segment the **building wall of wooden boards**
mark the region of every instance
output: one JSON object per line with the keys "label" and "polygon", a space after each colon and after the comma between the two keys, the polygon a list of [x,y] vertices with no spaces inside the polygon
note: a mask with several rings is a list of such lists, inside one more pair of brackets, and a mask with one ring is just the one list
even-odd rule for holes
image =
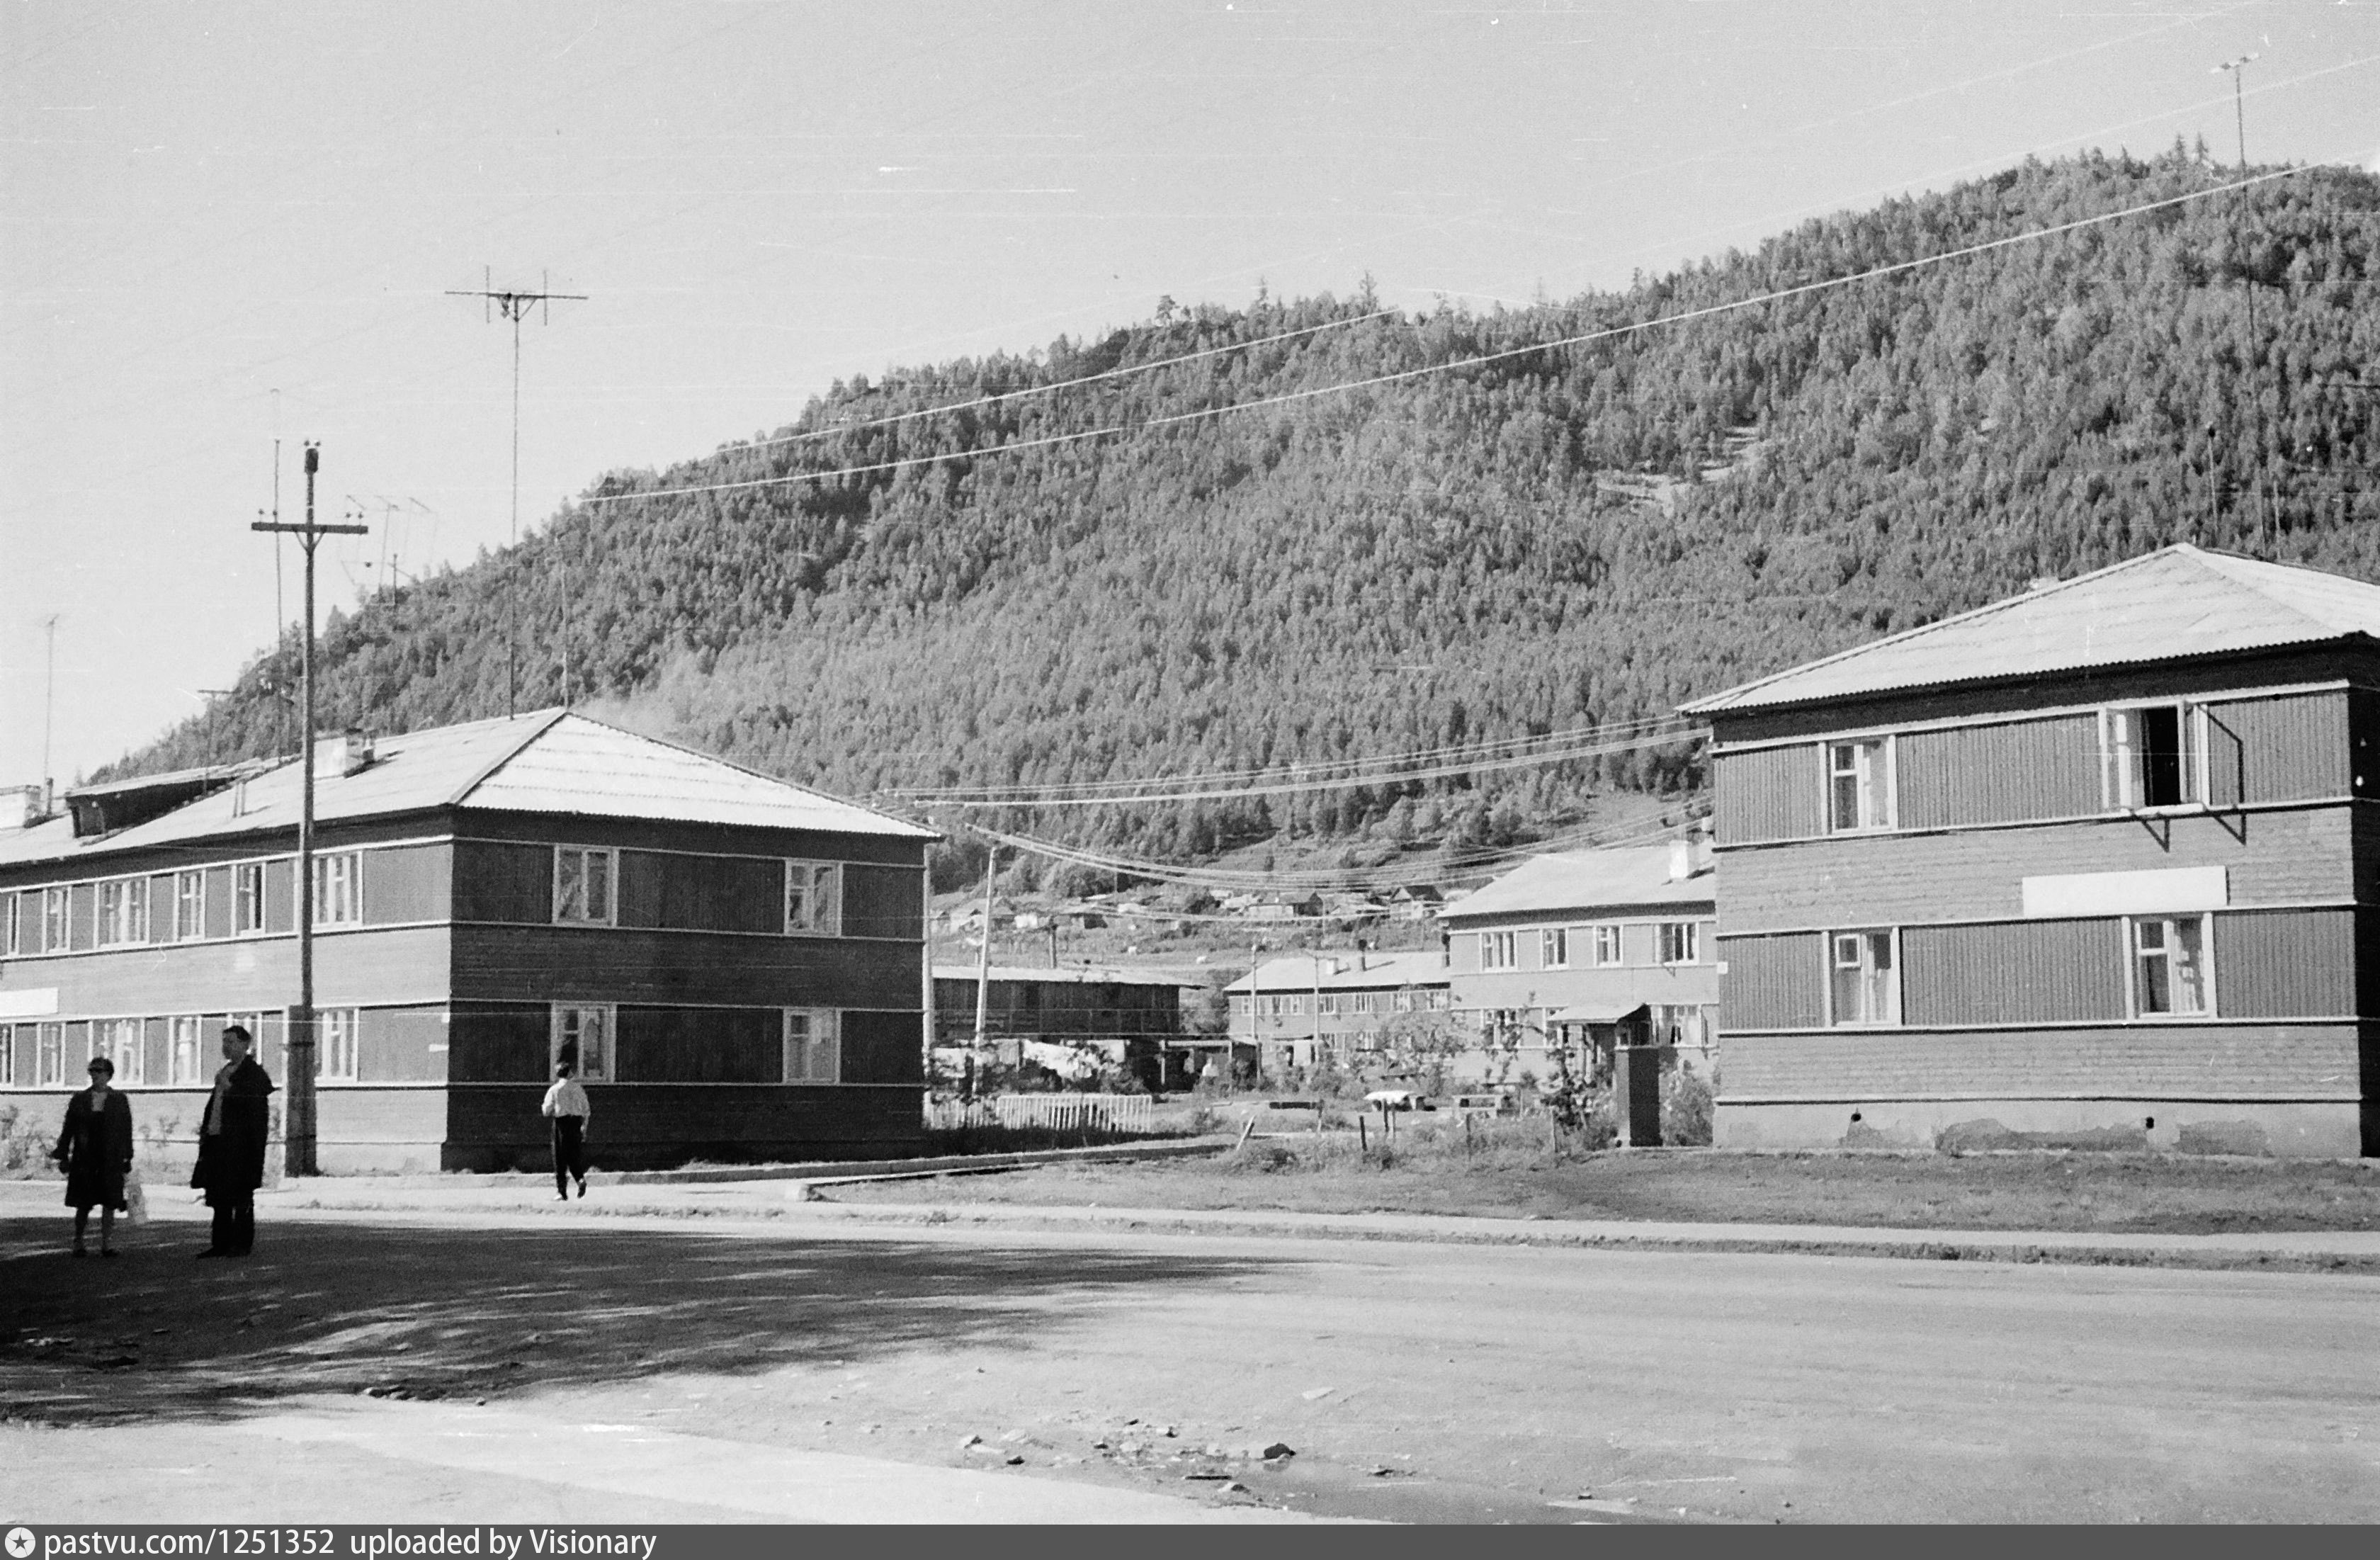
{"label": "building wall of wooden boards", "polygon": [[1705,962],[1694,965],[1474,972],[1456,974],[1451,986],[1452,1005],[1459,1010],[1543,1008],[1548,1012],[1565,1007],[1625,1008],[1640,1003],[1715,1008],[1719,999],[1719,974],[1706,948]]}
{"label": "building wall of wooden boards", "polygon": [[[603,1089],[592,1101],[596,1113],[587,1149],[597,1168],[629,1169],[677,1164],[690,1157],[733,1163],[784,1162],[896,1157],[919,1152],[924,1139],[919,1092],[916,1086],[803,1085],[750,1086],[690,1084]],[[551,1130],[540,1113],[541,1085],[462,1085],[448,1091],[442,1165],[457,1170],[546,1169],[551,1165]]]}
{"label": "building wall of wooden boards", "polygon": [[537,1002],[674,1004],[763,1006],[919,1007],[922,992],[923,949],[920,944],[827,937],[763,936],[559,926],[480,925],[454,927],[453,993],[456,1000],[528,1000]]}
{"label": "building wall of wooden boards", "polygon": [[[1709,900],[1670,908],[1639,908],[1595,914],[1582,912],[1547,913],[1504,918],[1486,918],[1447,933],[1448,977],[1575,969],[1589,964],[1593,957],[1592,928],[1615,923],[1620,927],[1621,967],[1658,967],[1660,962],[1660,930],[1664,924],[1687,923],[1694,924],[1703,958],[1718,926]],[[1510,970],[1483,969],[1482,936],[1488,931],[1512,930],[1516,962]],[[1568,932],[1568,965],[1548,966],[1540,932],[1558,928]]]}
{"label": "building wall of wooden boards", "polygon": [[2325,1158],[2373,1153],[2354,1102],[2217,1102],[2143,1096],[2119,1101],[2006,1096],[1984,1100],[1887,1099],[1863,1103],[1718,1103],[1714,1113],[1714,1141],[1720,1149],[1740,1151],[1925,1150],[1961,1140],[1966,1145]]}
{"label": "building wall of wooden boards", "polygon": [[[1180,1033],[1180,987],[1172,985],[994,979],[989,982],[986,1005],[987,1032],[1006,1037],[1029,1036],[1167,1036]],[[973,1033],[978,996],[978,981],[960,975],[938,975],[934,981],[937,1037],[941,1044],[963,1041]]]}
{"label": "building wall of wooden boards", "polygon": [[[60,1017],[180,1014],[283,1007],[298,998],[298,950],[294,933],[225,941],[104,951],[65,957],[0,961],[0,994],[55,990]],[[317,1003],[322,1006],[381,1005],[444,999],[453,930],[443,925],[324,930],[315,937]]]}
{"label": "building wall of wooden boards", "polygon": [[2360,1027],[2351,1020],[2325,1024],[2144,1023],[2107,1028],[1952,1030],[1843,1029],[1795,1034],[1730,1034],[1724,1039],[1723,1096],[1738,1103],[1780,1100],[1865,1101],[1919,1097],[2025,1098],[2312,1099],[2353,1102],[2361,1095]]}
{"label": "building wall of wooden boards", "polygon": [[659,851],[869,863],[922,868],[927,841],[897,837],[683,823],[666,820],[624,819],[543,813],[518,813],[470,809],[454,812],[455,835],[464,839],[650,849]]}
{"label": "building wall of wooden boards", "polygon": [[2040,827],[1921,834],[1852,835],[1821,842],[1723,851],[1719,870],[1718,932],[1722,938],[1768,931],[1896,925],[1951,920],[2021,918],[2023,877],[2221,866],[2227,872],[2229,904],[2245,907],[2350,901],[2355,892],[2350,808],[2335,806],[2228,814],[2187,814],[2157,819],[2116,818]]}
{"label": "building wall of wooden boards", "polygon": [[[356,849],[361,874],[361,925],[387,925],[446,919],[451,851],[442,842]],[[108,873],[108,880],[128,879],[147,884],[147,935],[135,945],[113,945],[112,948],[176,946],[194,941],[232,938],[237,897],[233,861],[198,858],[179,870],[200,871],[204,891],[200,937],[181,938],[176,913],[177,873]],[[261,934],[295,933],[296,899],[294,860],[283,857],[264,859],[264,908]],[[30,886],[17,890],[20,958],[62,951],[44,946],[43,888]],[[95,884],[77,884],[72,897],[71,951],[98,951],[97,914],[100,897]],[[322,854],[345,854],[345,849],[326,845]]]}

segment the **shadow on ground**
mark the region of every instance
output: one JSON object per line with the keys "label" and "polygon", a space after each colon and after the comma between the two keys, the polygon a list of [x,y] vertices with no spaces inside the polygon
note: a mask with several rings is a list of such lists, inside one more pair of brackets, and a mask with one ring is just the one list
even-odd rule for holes
{"label": "shadow on ground", "polygon": [[369,1391],[407,1397],[487,1397],[544,1384],[613,1383],[663,1372],[758,1373],[795,1363],[853,1363],[922,1343],[1009,1351],[1036,1346],[1075,1302],[1129,1288],[1222,1284],[1265,1264],[1190,1255],[957,1248],[923,1243],[751,1240],[688,1233],[577,1229],[537,1232],[291,1225],[270,1230],[248,1261],[192,1262],[193,1241],[155,1233],[118,1261],[70,1260],[61,1249],[59,1219],[0,1219],[0,1418],[71,1426],[238,1414],[272,1398],[304,1393]]}

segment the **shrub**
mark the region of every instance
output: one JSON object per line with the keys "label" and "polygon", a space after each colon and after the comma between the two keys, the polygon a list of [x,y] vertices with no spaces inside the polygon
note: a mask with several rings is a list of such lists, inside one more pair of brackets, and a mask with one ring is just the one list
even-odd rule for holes
{"label": "shrub", "polygon": [[1661,1115],[1662,1142],[1671,1146],[1710,1146],[1713,1140],[1713,1103],[1717,1076],[1709,1079],[1682,1066],[1665,1079]]}

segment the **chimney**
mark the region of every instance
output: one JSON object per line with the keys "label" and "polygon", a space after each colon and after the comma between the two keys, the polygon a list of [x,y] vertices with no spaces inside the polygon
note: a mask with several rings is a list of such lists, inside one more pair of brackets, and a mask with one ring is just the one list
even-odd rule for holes
{"label": "chimney", "polygon": [[1682,882],[1692,876],[1694,868],[1694,848],[1691,841],[1684,839],[1670,841],[1669,847],[1669,881]]}
{"label": "chimney", "polygon": [[33,823],[37,815],[38,787],[25,787],[0,793],[0,833],[19,831]]}
{"label": "chimney", "polygon": [[318,738],[315,766],[316,780],[350,776],[371,765],[374,758],[373,739],[359,726],[350,726],[342,733]]}

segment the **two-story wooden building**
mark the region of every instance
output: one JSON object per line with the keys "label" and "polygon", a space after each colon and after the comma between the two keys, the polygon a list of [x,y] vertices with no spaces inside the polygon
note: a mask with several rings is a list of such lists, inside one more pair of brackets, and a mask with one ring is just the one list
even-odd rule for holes
{"label": "two-story wooden building", "polygon": [[1379,953],[1361,951],[1288,956],[1269,960],[1226,987],[1232,1039],[1255,1049],[1264,1066],[1275,1071],[1349,1061],[1386,1048],[1391,1028],[1405,1016],[1445,1012],[1451,1005],[1446,958],[1440,952]]}
{"label": "two-story wooden building", "polygon": [[1161,973],[1077,966],[1030,967],[992,965],[988,971],[961,965],[939,968],[934,973],[936,1047],[955,1052],[973,1045],[979,996],[983,999],[985,1042],[994,1052],[1022,1057],[1028,1044],[1050,1043],[1095,1051],[1104,1062],[1160,1091],[1176,1083],[1167,1062],[1169,1044],[1182,1034],[1181,987],[1178,978]]}
{"label": "two-story wooden building", "polygon": [[[590,1148],[598,1164],[900,1153],[922,1140],[927,830],[577,714],[549,712],[322,748],[317,764],[316,932],[320,1160],[325,1170],[537,1164],[548,1155],[539,1101],[556,1060],[572,1058],[595,1100]],[[91,788],[70,797],[70,814],[0,837],[0,1098],[45,1115],[61,1109],[94,1054],[113,1057],[150,1157],[188,1158],[225,1021],[239,1018],[259,1035],[267,1070],[285,1071],[285,1012],[298,999],[295,857],[300,770],[291,762],[256,773],[209,772]]]}
{"label": "two-story wooden building", "polygon": [[2380,1152],[2380,588],[2306,569],[2175,546],[1754,682],[1685,707],[1713,724],[1725,1060],[1715,1127],[1722,1147],[1932,1142],[1955,1127],[1970,1141],[2100,1142],[2303,1155]]}
{"label": "two-story wooden building", "polygon": [[1467,1076],[1550,1074],[1554,1048],[1564,1048],[1575,1066],[1593,1066],[1617,1044],[1662,1043],[1693,1064],[1707,1062],[1719,989],[1714,951],[1715,879],[1706,844],[1682,839],[1663,846],[1562,852],[1538,857],[1442,908],[1441,922],[1448,935],[1453,1009],[1463,1025],[1485,1043],[1459,1066]]}

